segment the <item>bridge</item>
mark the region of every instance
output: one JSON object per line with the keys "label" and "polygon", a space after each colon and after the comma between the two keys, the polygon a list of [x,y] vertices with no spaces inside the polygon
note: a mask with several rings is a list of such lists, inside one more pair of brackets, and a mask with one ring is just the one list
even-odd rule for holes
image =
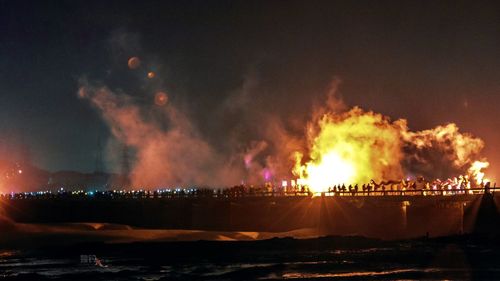
{"label": "bridge", "polygon": [[500,187],[492,186],[494,187],[459,188],[421,189],[391,189],[361,190],[357,189],[347,190],[336,190],[330,189],[324,192],[312,192],[306,189],[289,191],[281,188],[276,189],[250,188],[243,186],[236,186],[236,187],[224,189],[213,189],[181,188],[167,189],[145,190],[140,189],[132,190],[107,190],[103,191],[97,190],[83,191],[85,190],[66,191],[62,188],[57,191],[42,191],[0,194],[0,198],[11,200],[36,199],[78,198],[81,199],[85,198],[92,199],[98,198],[119,199],[135,199],[158,198],[173,199],[184,198],[188,199],[201,198],[212,198],[216,199],[250,197],[315,197],[319,196],[356,197],[408,197],[419,196],[423,197],[432,196],[451,196],[459,198],[467,198],[467,195],[481,195],[485,193],[493,193],[500,191]]}
{"label": "bridge", "polygon": [[388,239],[406,238],[429,235],[436,236],[475,232],[496,232],[500,224],[499,208],[497,203],[500,198],[497,186],[488,189],[480,188],[447,190],[390,190],[312,193],[295,191],[294,192],[233,189],[220,190],[184,189],[143,191],[68,191],[4,194],[0,196],[0,205],[1,213],[18,223],[59,223],[92,222],[123,224],[139,228],[229,231],[284,232],[307,228],[316,230],[319,235],[360,235]]}

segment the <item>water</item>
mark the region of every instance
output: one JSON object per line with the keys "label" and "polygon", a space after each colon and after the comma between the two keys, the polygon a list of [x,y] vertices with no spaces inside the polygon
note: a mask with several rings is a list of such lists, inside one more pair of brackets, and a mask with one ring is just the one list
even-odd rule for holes
{"label": "water", "polygon": [[[425,239],[405,241],[383,241],[358,237],[328,237],[312,239],[299,239],[285,238],[260,241],[195,241],[173,242],[88,243],[65,246],[50,245],[48,248],[7,250],[0,251],[0,276],[7,280],[213,280],[398,280],[500,280],[500,254],[497,237],[482,237],[458,236],[438,239]],[[96,255],[105,267],[81,263],[81,255]]]}

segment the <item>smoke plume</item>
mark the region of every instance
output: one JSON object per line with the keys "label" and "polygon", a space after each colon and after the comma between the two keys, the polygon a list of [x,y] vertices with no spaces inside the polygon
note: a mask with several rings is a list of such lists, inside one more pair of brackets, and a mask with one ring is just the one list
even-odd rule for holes
{"label": "smoke plume", "polygon": [[162,93],[164,102],[158,103],[156,96],[151,97],[151,102],[137,102],[137,97],[113,91],[106,87],[93,86],[83,82],[78,94],[80,98],[88,100],[99,111],[111,130],[113,137],[134,151],[135,155],[130,176],[133,187],[186,186],[204,186],[227,187],[242,183],[249,184],[262,184],[266,182],[278,182],[283,179],[299,178],[309,185],[321,190],[336,184],[366,183],[370,181],[396,180],[408,177],[445,178],[467,173],[473,163],[481,160],[480,153],[484,145],[483,141],[469,134],[460,132],[457,126],[453,123],[426,130],[414,132],[408,129],[407,121],[403,119],[392,121],[389,117],[357,107],[349,109],[338,95],[340,79],[334,77],[327,92],[327,97],[322,105],[313,107],[309,122],[300,126],[303,130],[290,129],[290,124],[281,119],[279,114],[270,112],[263,113],[253,109],[251,97],[259,82],[254,75],[245,80],[241,91],[232,95],[219,108],[219,118],[230,116],[236,118],[237,125],[228,138],[220,140],[224,145],[215,145],[205,137],[183,110],[170,101],[167,93]]}
{"label": "smoke plume", "polygon": [[484,176],[477,167],[485,168],[489,164],[479,157],[484,144],[482,140],[469,134],[460,132],[458,126],[452,123],[427,130],[414,132],[409,130],[405,119],[391,121],[389,117],[356,107],[349,110],[343,110],[337,105],[343,105],[342,101],[332,102],[333,98],[338,87],[332,87],[326,105],[314,110],[312,120],[307,126],[307,149],[303,151],[295,151],[296,161],[293,171],[303,182],[317,190],[325,190],[330,186],[342,184],[367,183],[371,180],[379,181],[396,180],[404,178],[422,176],[428,179],[447,178],[468,174],[477,179],[479,175]]}
{"label": "smoke plume", "polygon": [[114,137],[131,148],[136,152],[136,160],[130,175],[133,187],[185,186],[194,185],[227,186],[239,182],[242,176],[239,169],[232,162],[217,154],[209,144],[202,139],[187,117],[172,106],[163,107],[160,113],[162,119],[167,121],[166,128],[162,128],[154,118],[147,118],[142,108],[135,104],[129,95],[115,93],[105,87],[93,87],[86,84],[79,89],[79,96],[90,101],[101,113],[104,119],[109,126]]}

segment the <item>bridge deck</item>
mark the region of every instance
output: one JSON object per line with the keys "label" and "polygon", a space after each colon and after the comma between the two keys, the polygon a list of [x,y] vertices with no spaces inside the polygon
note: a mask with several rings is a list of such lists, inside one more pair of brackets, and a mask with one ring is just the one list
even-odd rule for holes
{"label": "bridge deck", "polygon": [[11,200],[34,199],[146,199],[150,198],[183,199],[209,198],[218,199],[244,198],[265,197],[352,197],[356,198],[365,197],[376,197],[381,198],[385,197],[396,198],[435,197],[462,199],[466,199],[474,197],[484,194],[485,192],[494,194],[496,191],[500,191],[500,187],[492,187],[487,190],[483,188],[457,189],[443,189],[431,190],[427,189],[417,190],[381,190],[361,191],[321,192],[317,193],[297,191],[272,191],[252,190],[246,191],[226,189],[227,190],[198,190],[194,189],[174,190],[159,190],[147,191],[143,190],[97,191],[67,191],[53,192],[47,191],[4,194],[0,194],[0,198]]}

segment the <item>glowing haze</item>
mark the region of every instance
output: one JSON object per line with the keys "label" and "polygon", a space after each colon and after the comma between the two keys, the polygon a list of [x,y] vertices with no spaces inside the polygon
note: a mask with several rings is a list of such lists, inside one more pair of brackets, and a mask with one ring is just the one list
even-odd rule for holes
{"label": "glowing haze", "polygon": [[[319,119],[318,123],[309,125],[310,136],[308,136],[309,148],[307,152],[308,161],[304,161],[304,152],[296,151],[296,164],[293,172],[307,185],[316,192],[325,191],[331,186],[343,184],[360,184],[367,183],[372,180],[379,181],[395,180],[423,175],[433,179],[437,176],[451,177],[456,176],[466,171],[480,183],[485,175],[480,170],[488,166],[488,162],[478,160],[479,154],[484,145],[483,141],[468,134],[459,132],[458,127],[454,124],[449,124],[429,130],[414,132],[408,130],[406,119],[400,119],[393,122],[387,117],[355,107],[347,112],[337,114],[330,112],[326,113]],[[449,172],[442,174],[443,168]]]}
{"label": "glowing haze", "polygon": [[397,179],[403,176],[400,164],[402,156],[400,134],[402,122],[391,123],[385,116],[371,112],[366,112],[356,107],[342,114],[327,113],[322,116],[317,124],[310,124],[310,131],[312,135],[308,136],[310,147],[307,155],[310,160],[302,164],[303,152],[296,152],[296,165],[293,172],[315,191],[322,191],[334,185],[360,183],[367,183],[372,179],[376,180],[389,179]]}
{"label": "glowing haze", "polygon": [[[479,156],[484,144],[482,140],[466,133],[462,133],[456,125],[452,123],[417,132],[409,130],[406,120],[400,119],[393,121],[387,116],[355,107],[348,109],[337,95],[340,80],[334,78],[324,104],[314,107],[309,122],[303,125],[303,133],[293,133],[286,129],[278,115],[266,115],[260,125],[261,129],[259,140],[220,140],[229,143],[230,149],[223,151],[219,150],[204,138],[185,113],[172,103],[165,92],[156,92],[146,104],[138,102],[127,94],[115,92],[105,87],[82,83],[78,96],[89,101],[100,113],[109,126],[114,137],[135,152],[130,178],[134,187],[152,188],[162,186],[186,186],[190,185],[227,187],[243,183],[260,185],[266,182],[279,183],[283,180],[295,179],[315,192],[322,192],[335,185],[361,184],[376,181],[398,180],[422,176],[429,180],[440,178],[444,179],[466,174],[474,178],[479,184],[484,178],[483,170],[489,163]],[[243,114],[249,113],[242,110],[244,104],[232,103]]]}
{"label": "glowing haze", "polygon": [[104,119],[109,125],[114,137],[129,147],[133,148],[136,152],[136,156],[130,176],[134,187],[152,188],[162,186],[184,186],[190,184],[215,186],[220,185],[226,186],[237,182],[241,176],[236,170],[231,168],[230,163],[218,156],[212,148],[199,135],[185,115],[170,106],[162,107],[159,118],[168,121],[168,128],[164,129],[153,119],[146,118],[140,106],[134,103],[130,97],[124,94],[117,94],[105,87],[94,87],[86,85],[81,87],[78,94],[80,98],[87,99],[101,112]]}

